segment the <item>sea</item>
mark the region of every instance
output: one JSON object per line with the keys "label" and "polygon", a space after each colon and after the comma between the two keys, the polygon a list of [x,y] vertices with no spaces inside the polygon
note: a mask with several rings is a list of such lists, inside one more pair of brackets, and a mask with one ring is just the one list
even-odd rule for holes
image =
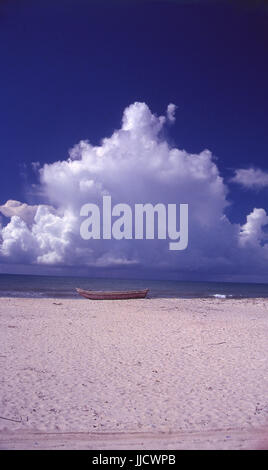
{"label": "sea", "polygon": [[75,277],[57,276],[20,275],[10,274],[0,274],[0,297],[48,298],[81,298],[74,289],[78,287],[90,290],[129,290],[149,288],[148,298],[217,298],[230,299],[234,298],[238,299],[245,298],[268,298],[268,284],[221,282],[203,282],[155,280],[137,280]]}

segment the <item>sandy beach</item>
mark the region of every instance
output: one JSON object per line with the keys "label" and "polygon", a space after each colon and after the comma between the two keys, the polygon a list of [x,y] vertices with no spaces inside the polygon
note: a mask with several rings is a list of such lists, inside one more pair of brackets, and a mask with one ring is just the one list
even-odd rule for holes
{"label": "sandy beach", "polygon": [[57,299],[21,299],[1,298],[0,304],[1,341],[0,354],[1,375],[0,408],[0,449],[259,449],[268,447],[268,299],[154,299],[119,301],[97,301]]}

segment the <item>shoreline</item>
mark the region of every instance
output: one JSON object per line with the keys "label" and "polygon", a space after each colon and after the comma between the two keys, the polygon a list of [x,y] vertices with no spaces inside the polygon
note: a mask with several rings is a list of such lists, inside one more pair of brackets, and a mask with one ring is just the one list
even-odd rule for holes
{"label": "shoreline", "polygon": [[[257,297],[241,297],[229,295],[214,294],[216,295],[197,297],[182,297],[184,296],[176,297],[163,297],[154,297],[146,296],[142,301],[161,300],[165,300],[167,301],[172,300],[185,301],[183,300],[211,301],[215,300],[224,301],[251,301],[249,300],[263,301],[261,300],[268,302],[268,297],[261,296]],[[47,300],[56,302],[69,301],[86,300],[82,296],[64,297],[59,296],[51,297],[52,296],[44,297],[46,296],[38,297],[30,296],[26,297],[20,296],[3,296],[2,298],[0,294],[0,300],[34,300],[38,301]],[[121,302],[132,301],[138,300],[134,298],[132,299],[116,299]],[[103,300],[101,299],[95,301],[102,302],[108,302],[116,300],[114,299],[107,299]],[[92,301],[91,299],[87,299],[88,301]]]}
{"label": "shoreline", "polygon": [[264,450],[268,450],[268,430],[266,427],[252,430],[244,429],[210,430],[201,432],[153,433],[82,433],[74,433],[72,432],[62,433],[20,432],[6,433],[0,432],[0,450],[160,450]]}
{"label": "shoreline", "polygon": [[90,301],[82,299],[44,298],[0,298],[1,345],[0,357],[2,372],[0,415],[8,420],[0,420],[0,449],[31,448],[96,448],[153,448],[212,448],[262,448],[268,426],[268,407],[267,403],[268,375],[267,343],[268,335],[268,299],[191,299],[161,298],[130,300]]}

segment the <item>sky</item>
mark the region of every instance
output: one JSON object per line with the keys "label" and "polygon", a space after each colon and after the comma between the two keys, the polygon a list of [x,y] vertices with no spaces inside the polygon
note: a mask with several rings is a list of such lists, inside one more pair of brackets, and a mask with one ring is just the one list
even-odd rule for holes
{"label": "sky", "polygon": [[[149,277],[170,278],[268,282],[268,135],[267,131],[268,81],[268,7],[265,1],[141,1],[29,0],[1,0],[0,5],[0,82],[1,86],[0,127],[0,272],[79,273],[90,275]],[[79,233],[81,203],[99,203],[103,194],[111,194],[114,203],[189,203],[189,244],[186,250],[174,253],[168,250],[168,243],[159,240],[83,241]]]}

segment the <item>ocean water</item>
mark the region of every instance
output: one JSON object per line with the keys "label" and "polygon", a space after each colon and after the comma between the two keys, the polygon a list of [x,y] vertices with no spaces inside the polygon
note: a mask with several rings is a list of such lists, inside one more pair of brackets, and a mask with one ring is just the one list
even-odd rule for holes
{"label": "ocean water", "polygon": [[78,287],[91,290],[127,290],[149,288],[148,298],[208,298],[212,297],[219,298],[268,298],[268,284],[212,282],[197,282],[145,280],[109,279],[74,277],[47,276],[25,275],[0,274],[0,297],[53,298],[81,298],[74,289]]}

